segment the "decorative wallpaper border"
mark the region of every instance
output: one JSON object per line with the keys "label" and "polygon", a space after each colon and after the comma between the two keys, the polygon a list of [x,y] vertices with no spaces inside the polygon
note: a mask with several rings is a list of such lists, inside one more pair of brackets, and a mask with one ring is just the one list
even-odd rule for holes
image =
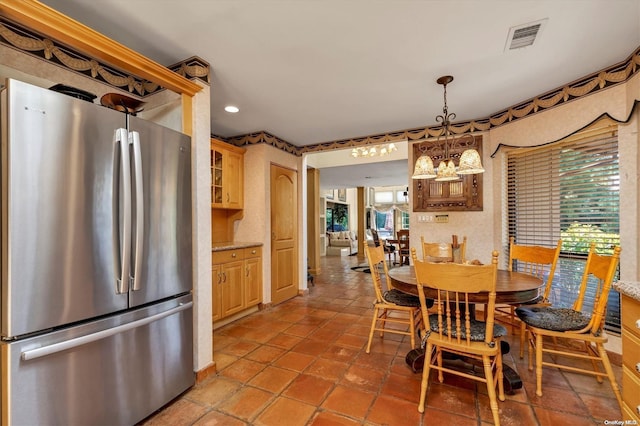
{"label": "decorative wallpaper border", "polygon": [[[114,68],[90,58],[78,52],[68,48],[10,21],[0,17],[0,43],[25,53],[56,64],[75,72],[93,78],[113,87],[124,90],[143,98],[163,90],[164,88],[152,82],[119,71]],[[197,78],[209,83],[210,65],[205,61],[195,56],[166,68],[190,79]]]}
{"label": "decorative wallpaper border", "polygon": [[[453,134],[462,134],[488,130],[529,116],[605,89],[624,82],[640,71],[640,46],[626,60],[622,62],[546,93],[533,98],[494,114],[486,118],[457,123],[450,126]],[[300,156],[304,153],[309,153],[356,147],[371,144],[404,141],[413,141],[425,138],[436,137],[441,131],[441,125],[397,131],[327,142],[300,147],[295,146],[283,140],[271,135],[259,141],[255,141],[261,133],[257,133],[229,138],[222,138],[230,143],[241,146],[257,143],[270,143],[287,146],[286,150]]]}
{"label": "decorative wallpaper border", "polygon": [[[57,64],[75,72],[91,77],[113,87],[124,90],[143,98],[165,89],[152,82],[127,74],[33,32],[0,16],[0,43],[25,53]],[[625,61],[496,113],[486,118],[457,123],[450,126],[453,134],[462,134],[488,130],[532,115],[624,82],[640,71],[640,46]],[[243,146],[265,143],[289,153],[298,156],[309,153],[357,147],[372,143],[411,141],[427,138],[436,137],[441,131],[441,126],[429,126],[332,141],[299,147],[265,131],[231,137],[212,136],[237,146]],[[167,68],[189,79],[199,79],[210,85],[210,65],[199,57],[192,57]]]}
{"label": "decorative wallpaper border", "polygon": [[244,146],[265,143],[289,153],[298,156],[302,156],[301,146],[300,148],[284,140],[265,131],[233,137],[221,138],[218,136],[214,136],[228,143],[238,146]]}

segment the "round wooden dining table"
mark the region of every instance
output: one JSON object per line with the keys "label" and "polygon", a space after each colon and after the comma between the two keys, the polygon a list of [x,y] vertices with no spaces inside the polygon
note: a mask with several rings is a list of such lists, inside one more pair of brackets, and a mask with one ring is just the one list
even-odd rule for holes
{"label": "round wooden dining table", "polygon": [[[543,290],[543,280],[528,274],[503,270],[498,270],[496,280],[496,304],[520,304],[535,300]],[[413,266],[404,266],[391,269],[388,272],[390,283],[394,288],[406,293],[417,295],[417,282]],[[503,381],[506,393],[512,393],[516,390],[522,388],[522,381],[518,373],[507,364],[503,362]],[[483,304],[487,302],[487,293],[469,294],[469,302]],[[423,287],[426,298],[433,299],[437,298],[437,291],[425,285]],[[504,340],[500,342],[503,354],[509,353],[509,344]],[[470,374],[475,374],[476,369],[469,373],[466,365],[461,368]],[[475,309],[471,316],[475,317]]]}
{"label": "round wooden dining table", "polygon": [[[525,273],[502,270],[498,270],[496,281],[496,304],[519,304],[528,302],[537,298],[541,292],[544,285],[543,279]],[[403,266],[390,269],[388,273],[391,284],[394,288],[406,293],[417,295],[417,283],[414,268],[413,266]],[[469,294],[469,301],[472,303],[486,303],[487,298],[486,294],[478,293],[477,295]],[[437,298],[437,290],[424,286],[425,298]]]}

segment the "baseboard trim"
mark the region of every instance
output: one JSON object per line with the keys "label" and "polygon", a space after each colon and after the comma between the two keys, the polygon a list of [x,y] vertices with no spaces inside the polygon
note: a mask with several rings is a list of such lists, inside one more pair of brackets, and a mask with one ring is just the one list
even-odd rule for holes
{"label": "baseboard trim", "polygon": [[203,369],[196,371],[196,384],[200,383],[204,381],[210,377],[215,375],[217,372],[216,364],[214,360],[212,363]]}

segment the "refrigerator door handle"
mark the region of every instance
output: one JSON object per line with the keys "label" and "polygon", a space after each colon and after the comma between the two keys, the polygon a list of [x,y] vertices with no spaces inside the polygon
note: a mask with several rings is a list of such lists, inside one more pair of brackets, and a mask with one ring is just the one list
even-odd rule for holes
{"label": "refrigerator door handle", "polygon": [[129,141],[133,147],[133,158],[135,186],[135,198],[136,226],[135,247],[134,254],[135,258],[133,275],[131,279],[131,286],[132,290],[140,290],[140,284],[141,282],[140,275],[142,264],[144,245],[144,203],[142,163],[140,136],[138,132],[134,131],[129,134]]}
{"label": "refrigerator door handle", "polygon": [[[119,172],[114,170],[113,212],[114,246],[119,248],[120,268],[119,274],[116,274],[116,294],[123,294],[128,292],[130,269],[131,243],[131,184],[129,150],[128,134],[127,130],[123,128],[115,129],[114,138],[114,145],[119,146],[120,150]],[[122,216],[120,216],[119,201],[122,200]],[[120,197],[120,189],[122,189],[122,197]]]}
{"label": "refrigerator door handle", "polygon": [[43,357],[66,350],[75,348],[93,342],[143,326],[190,308],[193,306],[193,302],[187,302],[166,311],[142,319],[94,333],[50,345],[21,352],[21,360],[27,361]]}

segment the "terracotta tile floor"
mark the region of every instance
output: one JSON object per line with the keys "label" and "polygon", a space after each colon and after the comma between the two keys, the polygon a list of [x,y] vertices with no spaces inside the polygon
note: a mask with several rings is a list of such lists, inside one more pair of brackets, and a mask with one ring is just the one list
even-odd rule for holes
{"label": "terracotta tile floor", "polygon": [[[357,256],[345,257],[322,257],[322,272],[315,276],[315,287],[311,287],[309,294],[256,313],[214,331],[214,355],[218,374],[197,385],[144,422],[145,425],[260,425],[286,426],[305,425],[479,425],[492,423],[485,385],[448,376],[443,384],[432,382],[427,395],[427,406],[423,416],[417,412],[420,375],[412,373],[405,363],[405,356],[410,348],[408,337],[388,334],[382,339],[375,337],[370,355],[365,350],[372,312],[373,291],[369,274],[352,271],[351,267],[364,262]],[[519,371],[524,386],[499,403],[501,424],[506,425],[586,425],[603,424],[605,420],[621,420],[621,412],[608,382],[599,384],[591,377],[545,369],[543,380],[543,397],[535,397],[535,375],[527,370],[526,360],[518,359],[518,338],[509,335],[511,350],[504,358],[504,362]],[[614,364],[619,386],[621,382],[621,367]]]}

